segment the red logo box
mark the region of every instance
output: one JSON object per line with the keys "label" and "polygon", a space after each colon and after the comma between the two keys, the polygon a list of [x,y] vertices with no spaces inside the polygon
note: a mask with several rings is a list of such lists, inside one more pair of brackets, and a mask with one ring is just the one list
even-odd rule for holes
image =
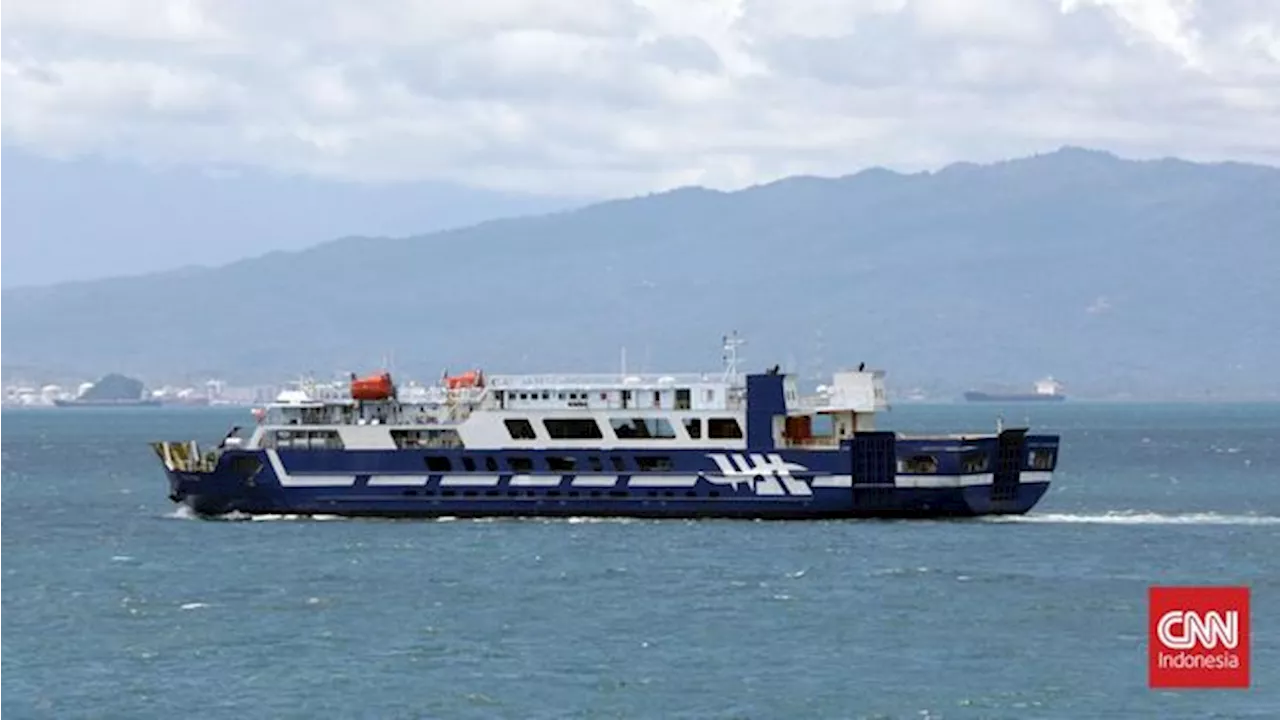
{"label": "red logo box", "polygon": [[1149,688],[1248,688],[1250,684],[1249,667],[1249,587],[1151,586],[1148,595]]}

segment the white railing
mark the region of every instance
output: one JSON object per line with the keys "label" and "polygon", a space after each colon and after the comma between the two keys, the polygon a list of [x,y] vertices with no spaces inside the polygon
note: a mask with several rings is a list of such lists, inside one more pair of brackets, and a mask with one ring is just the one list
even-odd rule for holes
{"label": "white railing", "polygon": [[722,374],[706,373],[651,374],[552,374],[530,375],[505,375],[489,376],[486,381],[489,387],[497,389],[510,389],[587,390],[671,387],[682,385],[716,385],[737,384],[731,380],[727,382]]}

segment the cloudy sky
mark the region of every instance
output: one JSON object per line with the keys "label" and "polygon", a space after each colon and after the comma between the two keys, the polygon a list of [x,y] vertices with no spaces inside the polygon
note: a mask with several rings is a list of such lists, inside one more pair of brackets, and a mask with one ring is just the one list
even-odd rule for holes
{"label": "cloudy sky", "polygon": [[990,160],[1048,150],[1067,144],[1104,148],[1129,157],[1175,155],[1195,159],[1238,159],[1280,164],[1280,0],[490,0],[471,2],[412,0],[7,0],[3,18],[3,128],[5,143],[48,155],[96,154],[130,161],[255,167],[348,180],[443,180],[502,190],[582,196],[623,195],[688,184],[731,188],[795,173],[842,174],[876,164],[907,170],[931,168],[952,160]]}

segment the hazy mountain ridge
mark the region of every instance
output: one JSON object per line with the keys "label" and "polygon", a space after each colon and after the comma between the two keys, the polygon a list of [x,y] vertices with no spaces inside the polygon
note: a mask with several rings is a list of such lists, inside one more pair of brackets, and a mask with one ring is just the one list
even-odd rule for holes
{"label": "hazy mountain ridge", "polygon": [[406,182],[371,184],[279,174],[248,167],[149,167],[90,156],[56,161],[7,144],[3,149],[5,265],[4,286],[47,285],[70,278],[147,274],[181,265],[195,270],[274,250],[303,250],[324,239],[355,233],[399,235],[468,226],[485,219],[545,212],[582,205],[585,200],[492,191],[438,182]]}
{"label": "hazy mountain ridge", "polygon": [[934,173],[904,174],[878,168],[834,179],[796,177],[729,193],[693,187],[534,217],[505,219],[409,239],[347,238],[300,252],[278,252],[216,268],[3,292],[7,365],[84,364],[86,374],[116,370],[150,378],[199,371],[265,381],[307,370],[371,369],[392,351],[398,367],[433,377],[443,367],[482,366],[493,372],[531,370],[605,370],[617,367],[622,344],[633,368],[715,368],[720,334],[736,327],[751,341],[744,351],[749,365],[791,364],[803,373],[865,361],[887,368],[892,386],[950,394],[971,386],[1029,382],[1052,372],[1076,395],[1188,396],[1210,393],[1280,398],[1272,368],[1280,365],[1280,270],[1280,170],[1252,165],[1122,160],[1105,153],[1069,148],[1054,153],[988,165],[956,164]]}

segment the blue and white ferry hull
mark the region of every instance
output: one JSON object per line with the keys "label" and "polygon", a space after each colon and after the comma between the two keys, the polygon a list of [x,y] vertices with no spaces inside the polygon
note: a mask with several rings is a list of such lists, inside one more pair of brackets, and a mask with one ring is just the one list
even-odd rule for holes
{"label": "blue and white ferry hull", "polygon": [[[740,518],[773,519],[962,517],[1027,512],[1041,499],[1049,485],[1052,470],[1023,467],[1031,448],[1056,458],[1057,437],[1028,436],[1014,429],[1000,435],[963,439],[897,439],[890,432],[859,435],[836,451],[666,452],[672,466],[664,472],[554,472],[536,467],[531,472],[425,472],[426,457],[448,457],[456,468],[467,455],[482,461],[492,457],[503,467],[506,452],[375,450],[234,450],[225,452],[210,472],[167,471],[172,499],[202,515],[243,514],[311,514],[390,517],[573,516],[618,516],[664,518]],[[897,457],[917,455],[923,450],[933,450],[938,472],[899,474]],[[556,450],[556,459],[572,458],[579,467],[589,467],[600,450]],[[635,460],[654,452],[616,450],[606,455],[625,468],[635,468]],[[973,463],[977,452],[982,472],[962,472],[960,458]],[[1019,463],[998,467],[1001,446]]]}
{"label": "blue and white ferry hull", "polygon": [[[203,455],[194,443],[154,442],[168,476],[171,498],[205,516],[230,513],[408,517],[542,516],[721,517],[765,519],[957,517],[1028,512],[1045,493],[1058,457],[1058,437],[1010,429],[988,434],[915,437],[874,430],[869,416],[883,405],[879,372],[837,373],[832,390],[812,403],[799,399],[794,382],[775,371],[719,380],[701,376],[638,378],[499,378],[464,392],[450,386],[437,404],[400,402],[388,376],[352,383],[351,397],[320,400],[307,396],[283,400],[245,443],[228,436],[216,451]],[[814,431],[814,420],[829,420],[832,428]]]}

